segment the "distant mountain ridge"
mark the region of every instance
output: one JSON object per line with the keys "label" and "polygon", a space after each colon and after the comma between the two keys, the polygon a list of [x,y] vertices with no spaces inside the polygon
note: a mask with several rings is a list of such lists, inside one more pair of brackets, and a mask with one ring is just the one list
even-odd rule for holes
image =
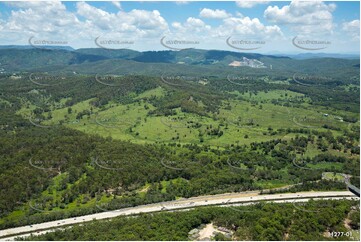
{"label": "distant mountain ridge", "polygon": [[322,58],[333,58],[350,59],[359,59],[360,57],[360,55],[356,54],[346,54],[328,53],[300,53],[302,54],[290,55],[286,55],[288,56],[295,59],[303,59]]}
{"label": "distant mountain ridge", "polygon": [[60,50],[59,49],[63,50],[74,51],[75,49],[70,46],[39,46],[41,45],[34,47],[36,46],[28,45],[0,45],[0,49],[56,49]]}
{"label": "distant mountain ridge", "polygon": [[[155,57],[152,53],[157,52],[163,53],[164,52],[173,52],[169,50],[157,51],[139,51],[128,49],[113,49],[91,48],[83,48],[75,49],[70,46],[43,46],[21,45],[0,45],[0,49],[46,49],[61,50],[74,51],[79,53],[104,56],[108,58],[127,59],[134,59],[136,58],[142,62],[149,62],[149,57]],[[213,58],[208,55],[215,55],[219,57],[226,54],[226,55],[239,56],[239,54],[247,58],[252,58],[256,59],[261,56],[268,56],[278,58],[308,59],[319,58],[330,58],[353,59],[360,59],[360,53],[297,53],[299,54],[276,52],[272,52],[260,54],[261,53],[243,53],[230,51],[218,50],[187,49],[187,50],[176,51],[179,53],[185,52],[192,52],[200,54],[207,52],[208,54],[207,58]]]}
{"label": "distant mountain ridge", "polygon": [[[13,46],[0,46],[0,72],[3,74],[15,72],[32,72],[36,71],[49,72],[65,72],[91,74],[98,73],[117,74],[134,73],[146,75],[158,75],[162,73],[167,73],[181,75],[187,74],[208,76],[213,75],[227,76],[229,74],[264,76],[270,76],[282,78],[286,78],[295,73],[301,73],[331,75],[342,77],[343,74],[352,73],[357,77],[359,69],[359,61],[355,59],[325,58],[297,59],[285,56],[267,55],[255,53],[247,53],[217,50],[210,50],[190,49],[178,51],[165,50],[163,51],[146,51],[142,52],[128,49],[111,50],[99,48],[86,48],[71,50],[61,48],[43,49],[26,46]],[[247,65],[247,63],[259,63],[259,65]],[[256,68],[259,66],[263,68]]]}
{"label": "distant mountain ridge", "polygon": [[70,65],[86,63],[112,59],[113,60],[126,60],[144,63],[163,63],[174,64],[197,65],[217,65],[228,66],[232,61],[236,61],[244,58],[261,60],[261,58],[280,59],[290,57],[282,57],[250,53],[244,53],[228,51],[214,50],[208,50],[190,49],[178,51],[165,50],[163,51],[147,51],[141,52],[127,49],[111,50],[99,48],[85,48],[74,50],[54,47],[50,49],[35,48],[31,46],[0,46],[0,62],[4,68],[9,70],[24,69],[58,65]]}

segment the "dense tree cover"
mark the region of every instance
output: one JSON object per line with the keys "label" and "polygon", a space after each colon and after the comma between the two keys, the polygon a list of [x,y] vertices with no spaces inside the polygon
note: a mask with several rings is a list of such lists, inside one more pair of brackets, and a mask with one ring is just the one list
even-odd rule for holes
{"label": "dense tree cover", "polygon": [[[117,208],[201,195],[262,189],[262,182],[279,182],[285,184],[305,183],[293,189],[299,190],[320,189],[342,189],[338,183],[310,183],[320,180],[322,171],[345,172],[355,177],[359,175],[358,149],[359,129],[355,128],[350,131],[336,130],[342,132],[342,136],[336,136],[332,127],[327,126],[328,131],[322,131],[306,129],[268,129],[269,135],[284,134],[298,134],[295,138],[255,142],[248,145],[234,144],[217,148],[205,145],[171,143],[138,145],[123,141],[86,134],[66,128],[61,125],[50,127],[37,127],[19,114],[22,108],[34,106],[31,113],[34,117],[43,120],[50,119],[51,111],[65,107],[68,114],[73,112],[72,105],[90,99],[91,108],[75,114],[77,119],[84,119],[93,113],[93,108],[104,109],[113,102],[124,104],[139,102],[130,97],[132,93],[139,94],[156,87],[161,86],[167,90],[165,96],[144,98],[156,108],[148,111],[148,116],[157,115],[165,116],[173,114],[175,108],[179,108],[184,112],[193,113],[203,116],[218,112],[220,106],[235,96],[224,92],[236,90],[253,94],[262,91],[283,89],[284,85],[267,83],[261,78],[246,80],[247,86],[237,85],[216,77],[209,78],[210,85],[205,86],[185,79],[175,85],[167,84],[158,78],[146,76],[98,76],[76,75],[52,76],[41,73],[36,74],[43,77],[36,81],[46,85],[36,85],[27,79],[28,72],[23,79],[13,79],[3,76],[0,80],[0,211],[1,219],[0,228],[10,227],[102,211],[90,201],[99,201],[105,196],[112,199],[106,206],[107,210]],[[306,153],[308,144],[317,144],[317,149],[325,152],[329,149],[352,154],[348,156],[324,154],[320,154],[302,159],[298,158]],[[211,127],[207,126],[204,133],[199,135],[200,141],[206,136],[222,136],[226,126]],[[318,165],[326,162],[336,165],[322,169],[301,169],[309,165]],[[12,217],[10,212],[24,210],[21,219]],[[307,93],[312,99],[324,93],[316,91],[318,93]],[[345,96],[345,100],[337,99],[337,102],[355,102]],[[305,100],[295,100],[292,105],[297,106]],[[189,123],[191,127],[200,128],[198,123]],[[148,185],[145,194],[138,191]],[[286,104],[280,100],[279,105]],[[75,205],[76,209],[69,209]]]}
{"label": "dense tree cover", "polygon": [[272,194],[288,192],[297,192],[311,190],[327,191],[332,190],[332,191],[339,190],[345,190],[346,185],[345,183],[340,181],[326,180],[322,180],[320,181],[316,181],[306,182],[299,184],[293,185],[295,186],[279,189],[273,189],[269,190],[261,191],[262,194]]}
{"label": "dense tree cover", "polygon": [[[86,135],[79,132],[63,128],[46,129],[35,127],[26,122],[24,128],[17,127],[15,136],[11,131],[1,130],[3,135],[0,140],[1,154],[1,209],[3,216],[15,209],[21,204],[25,204],[31,200],[41,211],[30,209],[25,213],[26,219],[17,221],[5,220],[0,226],[5,227],[50,220],[57,218],[73,216],[95,212],[100,210],[94,206],[68,211],[51,211],[55,207],[66,208],[69,203],[86,204],[88,200],[107,194],[115,198],[106,206],[106,210],[174,199],[178,197],[189,197],[204,194],[214,194],[222,192],[233,192],[260,189],[255,180],[264,181],[282,180],[295,183],[320,179],[322,171],[316,170],[303,170],[292,165],[293,153],[273,150],[271,156],[266,156],[255,151],[250,151],[245,147],[239,146],[231,147],[227,150],[212,149],[207,146],[187,145],[183,147],[173,146],[172,144],[159,146],[151,145],[137,145],[125,142]],[[62,177],[58,186],[57,198],[40,196],[41,192],[47,190],[55,177]],[[312,162],[322,161],[350,163],[351,166],[355,161],[340,157],[316,156]],[[310,186],[301,186],[303,190],[313,189],[340,189],[340,184],[325,184],[326,188],[322,185]],[[135,192],[147,183],[152,184],[144,197]],[[177,182],[171,181],[164,192],[160,181],[176,179],[184,179]],[[165,154],[170,154],[164,157],[177,162],[175,167],[168,168],[173,163],[158,159]],[[280,173],[279,168],[288,167],[288,173]],[[271,142],[274,146],[285,142],[278,140]],[[264,170],[256,170],[256,166],[263,166]],[[246,167],[241,169],[240,161]]]}
{"label": "dense tree cover", "polygon": [[347,230],[344,224],[345,219],[349,218],[354,229],[359,229],[356,213],[359,213],[359,208],[354,207],[357,202],[345,200],[331,201],[311,201],[304,203],[291,203],[284,204],[262,203],[254,205],[228,208],[212,207],[198,208],[189,211],[168,213],[164,212],[153,214],[145,214],[133,217],[120,217],[114,218],[110,221],[95,221],[84,224],[82,226],[76,225],[70,228],[37,236],[31,236],[23,239],[30,240],[132,240],[156,240],[160,241],[167,240],[188,240],[188,234],[190,230],[197,228],[202,224],[213,223],[218,226],[224,227],[234,232],[233,239],[238,240],[312,240],[349,240],[350,238],[345,236],[334,238],[329,236],[331,232],[346,232]]}
{"label": "dense tree cover", "polygon": [[61,99],[67,99],[64,106],[70,106],[76,103],[86,100],[91,99],[94,106],[103,106],[112,100],[122,103],[129,103],[129,98],[125,97],[127,93],[133,92],[138,94],[150,89],[157,87],[157,82],[154,82],[155,78],[142,76],[124,76],[102,75],[72,75],[68,74],[60,75],[53,75],[41,73],[22,73],[22,78],[17,80],[12,80],[5,76],[0,79],[0,91],[1,95],[4,99],[9,101],[14,109],[20,109],[25,101],[43,109],[43,111],[50,110],[57,108]]}
{"label": "dense tree cover", "polygon": [[349,217],[350,221],[349,226],[350,224],[351,228],[356,230],[360,229],[360,210],[358,206],[357,209],[354,210],[349,213]]}
{"label": "dense tree cover", "polygon": [[[122,74],[127,73],[140,73],[148,75],[158,75],[165,72],[175,75],[184,74],[188,74],[200,76],[206,73],[210,76],[226,76],[229,74],[248,76],[268,76],[273,79],[282,80],[286,80],[295,73],[306,74],[312,77],[312,83],[316,82],[318,84],[336,83],[359,84],[359,60],[353,60],[333,58],[319,58],[300,60],[284,57],[270,56],[252,53],[243,53],[227,51],[211,50],[188,49],[180,51],[154,51],[140,52],[129,50],[105,50],[101,48],[85,49],[81,49],[73,51],[69,51],[57,49],[38,49],[34,48],[24,49],[14,47],[0,50],[0,60],[5,70],[11,72],[28,70],[34,72],[34,70],[45,72],[62,73],[66,72],[70,73],[75,72],[87,74],[104,73]],[[228,64],[235,60],[240,60],[244,57],[251,59],[256,59],[264,63],[266,68],[255,68],[245,67],[235,68]],[[180,62],[185,63],[180,66]],[[269,68],[272,64],[273,68]]]}
{"label": "dense tree cover", "polygon": [[316,86],[318,87],[312,86],[294,85],[288,88],[289,90],[306,94],[311,97],[314,104],[326,106],[348,111],[357,112],[359,111],[359,105],[360,101],[359,90],[355,91],[349,91],[342,88],[337,87],[337,85],[332,85],[327,84],[327,86]]}
{"label": "dense tree cover", "polygon": [[[205,145],[139,145],[88,135],[62,127],[44,128],[36,127],[19,116],[13,115],[11,125],[7,125],[12,110],[4,107],[1,118],[1,164],[1,211],[3,216],[29,201],[36,203],[39,210],[50,211],[54,208],[66,208],[68,204],[74,202],[81,204],[103,195],[114,196],[112,202],[108,205],[108,209],[123,207],[174,199],[176,197],[189,197],[204,194],[214,194],[222,192],[233,192],[260,189],[255,181],[268,181],[279,180],[291,183],[317,180],[321,178],[321,170],[303,170],[293,165],[294,151],[303,146],[297,138],[289,142],[278,140],[251,144],[251,149],[244,145],[231,146],[226,149],[215,149]],[[69,212],[65,210],[44,213],[31,209],[27,209],[24,220],[5,220],[0,226],[5,227],[49,220],[54,218],[67,217],[99,211],[95,206]],[[318,155],[307,162],[316,163],[325,161],[345,164],[351,168],[358,161],[349,158],[323,155]],[[61,178],[56,198],[40,196],[41,193],[49,188],[57,177]],[[148,183],[153,184],[144,197],[135,191]],[[164,191],[160,183],[165,180],[170,182]],[[340,171],[334,167],[328,171]],[[170,180],[180,178],[179,183]],[[287,171],[279,172],[287,166]],[[276,149],[280,145],[285,149]],[[263,167],[262,171],[255,168]],[[174,165],[171,161],[177,161]],[[334,188],[340,187],[335,184]]]}

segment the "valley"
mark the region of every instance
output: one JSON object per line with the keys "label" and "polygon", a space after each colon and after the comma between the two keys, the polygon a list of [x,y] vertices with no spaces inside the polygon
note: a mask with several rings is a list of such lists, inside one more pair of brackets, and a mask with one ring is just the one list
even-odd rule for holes
{"label": "valley", "polygon": [[[94,70],[102,66],[101,72],[94,74],[83,72],[79,67],[90,63],[68,65],[63,69],[50,65],[32,70],[0,75],[1,135],[1,167],[4,172],[0,177],[3,188],[0,193],[2,201],[1,207],[0,228],[4,229],[95,214],[106,211],[129,208],[205,195],[246,192],[277,193],[316,191],[342,192],[348,190],[345,181],[328,174],[346,174],[352,184],[359,185],[359,86],[355,79],[357,68],[353,69],[351,59],[348,73],[342,79],[330,73],[334,65],[329,65],[328,74],[294,74],[286,58],[273,60],[279,63],[284,59],[283,69],[278,71],[274,62],[272,70],[242,66],[237,69],[224,69],[216,74],[207,72],[210,64],[194,64],[187,66],[174,64],[154,64],[151,69],[146,69],[150,64],[146,62],[136,62],[145,72],[136,73],[120,72],[124,65],[103,65],[104,60],[94,61],[88,70]],[[188,74],[159,74],[164,65],[168,65],[171,72]],[[320,70],[327,70],[320,61]],[[59,50],[54,50],[52,54],[57,55]],[[121,60],[124,64],[133,61]],[[77,71],[66,72],[70,68]]]}

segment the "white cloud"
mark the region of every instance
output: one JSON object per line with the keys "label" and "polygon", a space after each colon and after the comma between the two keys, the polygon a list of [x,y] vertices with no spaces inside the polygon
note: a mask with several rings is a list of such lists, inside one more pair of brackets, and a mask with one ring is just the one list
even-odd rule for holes
{"label": "white cloud", "polygon": [[236,1],[236,5],[241,8],[251,8],[259,4],[266,4],[270,2],[268,1],[262,1],[256,0],[258,1]]}
{"label": "white cloud", "polygon": [[268,39],[279,39],[283,38],[283,34],[280,28],[276,25],[265,25],[257,18],[252,19],[248,17],[239,16],[241,17],[230,17],[224,18],[219,26],[212,26],[208,25],[200,19],[189,17],[184,23],[176,22],[172,22],[173,34],[174,36],[186,38],[192,36],[192,38],[202,39],[208,41],[212,39],[216,40],[217,39],[221,40],[230,36],[243,36],[246,38],[256,38],[264,40]]}
{"label": "white cloud", "polygon": [[245,16],[243,14],[237,11],[236,14],[236,16],[243,18]]}
{"label": "white cloud", "polygon": [[281,30],[277,25],[267,26],[260,22],[259,18],[254,18],[252,19],[248,17],[231,17],[223,20],[223,24],[217,28],[216,34],[219,36],[242,35],[250,37],[255,37],[265,39],[275,38],[284,36]]}
{"label": "white cloud", "polygon": [[12,11],[11,14],[4,27],[4,29],[11,31],[16,30],[27,33],[38,33],[42,32],[51,33],[57,33],[72,32],[70,28],[65,28],[68,26],[72,26],[74,30],[79,26],[80,22],[76,16],[72,13],[66,11],[66,7],[60,2],[51,1],[53,2],[9,2],[8,4],[12,6],[20,8],[20,10]]}
{"label": "white cloud", "polygon": [[120,10],[122,9],[121,4],[119,1],[112,1],[112,4]]}
{"label": "white cloud", "polygon": [[[102,9],[96,7],[86,2],[76,2],[76,12],[70,12],[62,2],[15,2],[10,4],[18,9],[12,10],[9,17],[4,22],[1,18],[0,25],[1,32],[5,36],[7,40],[20,36],[24,36],[26,44],[28,38],[33,35],[51,40],[67,40],[70,45],[82,47],[87,46],[94,46],[94,39],[100,36],[102,39],[111,38],[123,38],[133,40],[141,45],[138,48],[144,48],[148,49],[155,48],[161,37],[163,36],[197,40],[209,48],[215,48],[214,41],[219,43],[219,46],[224,46],[224,37],[240,34],[250,36],[256,36],[263,39],[271,37],[282,36],[282,32],[277,25],[267,26],[261,23],[259,19],[246,17],[238,13],[234,17],[230,14],[223,10],[217,9],[201,9],[200,16],[204,18],[217,18],[222,20],[220,25],[212,26],[208,24],[201,19],[196,17],[189,17],[183,22],[175,22],[169,27],[167,21],[163,18],[158,10],[151,11],[136,9],[129,11],[108,12]],[[11,34],[14,30],[21,34]],[[148,38],[147,41],[139,41],[143,38]],[[221,38],[211,38],[213,37],[223,37]]]}
{"label": "white cloud", "polygon": [[343,23],[342,27],[342,31],[343,30],[353,38],[354,40],[358,40],[360,37],[360,20],[356,20],[358,19],[354,20],[351,20],[353,21]]}
{"label": "white cloud", "polygon": [[190,17],[187,20],[187,24],[189,24],[189,26],[198,27],[204,27],[205,25],[205,23],[201,20],[196,18]]}
{"label": "white cloud", "polygon": [[185,5],[189,3],[189,1],[176,1],[174,2],[178,5]]}
{"label": "white cloud", "polygon": [[[199,16],[190,16],[184,21],[174,21],[170,26],[158,10],[147,10],[135,9],[128,11],[121,10],[108,12],[87,2],[77,2],[75,10],[69,10],[61,1],[52,1],[50,2],[10,2],[4,3],[13,7],[11,12],[5,12],[0,17],[0,44],[26,44],[30,36],[53,40],[66,40],[75,47],[95,47],[94,39],[99,36],[103,38],[122,38],[134,40],[135,44],[129,48],[148,50],[153,49],[162,49],[158,41],[164,36],[168,38],[176,37],[180,39],[199,40],[201,44],[196,48],[225,48],[225,40],[230,36],[243,36],[247,38],[267,41],[267,48],[273,44],[279,45],[281,49],[286,47],[280,44],[285,38],[290,43],[288,39],[301,34],[325,32],[329,33],[336,32],[328,38],[334,43],[341,38],[346,44],[337,46],[353,47],[350,43],[359,38],[360,33],[359,29],[360,21],[356,19],[348,22],[335,23],[332,15],[336,8],[336,4],[320,2],[293,2],[275,6],[271,4],[264,12],[264,16],[268,21],[267,25],[259,18],[251,18],[235,11],[233,15],[221,9],[212,9],[204,8],[199,10]],[[290,35],[284,38],[283,29],[293,30]],[[219,19],[218,24],[208,23],[209,19]],[[141,38],[147,38],[144,42]],[[334,28],[338,24],[339,28]]]}
{"label": "white cloud", "polygon": [[224,10],[220,10],[218,9],[214,10],[206,8],[203,8],[200,13],[200,17],[205,18],[222,19],[226,18],[231,16],[232,15],[228,13]]}
{"label": "white cloud", "polygon": [[222,19],[222,23],[217,26],[211,26],[202,21],[201,19],[190,17],[183,23],[177,22],[172,22],[172,33],[169,35],[175,38],[191,40],[196,40],[200,42],[199,48],[214,49],[216,48],[225,49],[229,48],[225,42],[228,37],[250,39],[248,40],[254,39],[271,43],[272,40],[283,40],[283,34],[280,28],[276,25],[264,25],[259,19],[240,16],[241,17],[229,17]]}
{"label": "white cloud", "polygon": [[65,6],[60,2],[51,1],[53,2],[8,2],[7,4],[18,9],[16,9],[11,11],[5,20],[0,20],[1,25],[0,40],[0,44],[28,44],[31,37],[39,40],[58,41],[69,43],[69,45],[73,44],[75,39],[79,38],[82,30],[82,24],[74,13],[68,12]]}
{"label": "white cloud", "polygon": [[146,37],[157,36],[168,30],[168,25],[164,18],[160,14],[158,10],[148,11],[144,10],[140,10],[134,9],[129,12],[119,12],[116,14],[107,12],[83,2],[77,2],[77,14],[78,14],[86,19],[86,23],[88,27],[94,30],[111,32],[112,31],[132,34],[135,37]]}
{"label": "white cloud", "polygon": [[65,7],[61,2],[57,1],[43,1],[45,2],[37,1],[22,1],[18,2],[18,1],[16,2],[6,2],[7,5],[23,9],[29,9],[29,8],[33,9],[37,9],[44,8],[48,9],[49,7],[58,9],[65,10]]}
{"label": "white cloud", "polygon": [[18,8],[11,11],[9,17],[0,20],[1,27],[0,38],[2,43],[7,41],[13,44],[28,44],[28,39],[32,36],[46,40],[66,40],[70,45],[77,46],[94,46],[94,39],[99,36],[115,37],[136,40],[143,37],[158,38],[163,34],[169,32],[168,24],[157,10],[150,11],[134,9],[128,12],[120,11],[117,13],[111,13],[95,7],[85,2],[78,2],[76,5],[76,12],[71,12],[67,10],[65,5],[59,1],[53,2],[18,2],[8,3],[12,7]]}
{"label": "white cloud", "polygon": [[174,22],[173,21],[172,26],[176,31],[177,33],[174,34],[178,35],[176,34],[180,34],[184,35],[185,34],[192,35],[196,33],[201,33],[201,32],[205,33],[211,30],[211,26],[207,25],[200,19],[192,17],[189,17],[186,21],[185,23]]}
{"label": "white cloud", "polygon": [[325,33],[331,33],[334,27],[333,21],[333,17],[332,13],[336,8],[336,4],[328,4],[318,1],[310,1],[304,2],[296,1],[292,1],[289,5],[283,6],[281,9],[277,6],[270,6],[265,10],[264,15],[265,18],[272,23],[288,25],[295,31],[299,34]]}
{"label": "white cloud", "polygon": [[[20,9],[12,11],[10,16],[4,25],[2,29],[13,30],[18,30],[24,33],[52,34],[52,36],[73,37],[85,37],[92,38],[101,34],[107,34],[111,32],[122,33],[138,37],[158,36],[164,32],[168,31],[168,24],[160,14],[158,10],[149,11],[133,9],[129,12],[120,11],[117,13],[111,13],[90,5],[85,2],[77,2],[76,7],[76,13],[69,12],[66,8],[65,5],[58,1],[50,2],[11,2],[7,4]],[[119,2],[114,2],[116,6],[120,7]],[[78,17],[83,17],[85,20],[80,21]]]}

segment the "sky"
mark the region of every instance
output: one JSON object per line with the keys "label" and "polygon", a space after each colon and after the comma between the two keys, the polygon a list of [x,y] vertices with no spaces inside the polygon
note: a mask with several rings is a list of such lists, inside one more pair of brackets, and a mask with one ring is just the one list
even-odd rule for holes
{"label": "sky", "polygon": [[111,2],[54,1],[50,2],[8,2],[0,1],[0,45],[67,45],[76,48],[95,48],[118,49],[126,48],[144,51],[149,50],[177,50],[187,48],[229,50],[233,51],[267,53],[286,53],[290,54],[315,52],[332,53],[359,53],[360,31],[360,3],[356,1],[231,1],[224,2],[218,1],[207,2],[165,1],[152,2],[148,1],[137,2],[133,1]]}

